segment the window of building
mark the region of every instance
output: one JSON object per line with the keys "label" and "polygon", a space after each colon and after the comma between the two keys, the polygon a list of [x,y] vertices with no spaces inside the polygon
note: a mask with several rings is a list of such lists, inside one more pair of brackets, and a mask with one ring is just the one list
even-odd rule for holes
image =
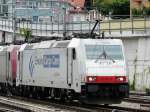
{"label": "window of building", "polygon": [[33,16],[33,21],[38,22],[38,16]]}

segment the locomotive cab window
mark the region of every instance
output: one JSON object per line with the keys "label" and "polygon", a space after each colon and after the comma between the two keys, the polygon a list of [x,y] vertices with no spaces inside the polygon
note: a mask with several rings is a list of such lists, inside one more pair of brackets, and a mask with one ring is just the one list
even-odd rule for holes
{"label": "locomotive cab window", "polygon": [[86,56],[88,60],[101,59],[108,59],[119,60],[123,60],[123,54],[121,45],[86,45],[85,48],[86,52]]}

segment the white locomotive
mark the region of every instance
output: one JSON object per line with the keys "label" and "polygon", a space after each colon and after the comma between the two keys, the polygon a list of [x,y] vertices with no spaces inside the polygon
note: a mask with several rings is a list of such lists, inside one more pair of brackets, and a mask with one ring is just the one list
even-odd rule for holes
{"label": "white locomotive", "polygon": [[17,73],[16,82],[17,90],[22,93],[23,96],[29,96],[31,95],[35,97],[47,97],[65,99],[63,100],[70,101],[76,99],[80,100],[82,102],[92,104],[107,104],[120,103],[124,97],[128,97],[129,93],[128,78],[128,74],[126,62],[124,52],[124,48],[121,40],[115,39],[76,39],[74,38],[70,40],[57,41],[55,40],[49,41],[45,41],[38,43],[25,44],[21,45],[20,49],[18,53],[17,68]]}

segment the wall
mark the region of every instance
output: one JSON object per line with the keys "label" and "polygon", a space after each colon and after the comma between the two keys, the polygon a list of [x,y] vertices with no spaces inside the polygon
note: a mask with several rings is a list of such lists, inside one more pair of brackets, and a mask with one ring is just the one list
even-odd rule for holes
{"label": "wall", "polygon": [[69,13],[70,21],[77,22],[86,21],[88,16],[88,13],[71,13],[70,15]]}
{"label": "wall", "polygon": [[123,42],[125,46],[126,56],[128,61],[129,71],[129,76],[131,89],[139,91],[144,91],[148,88],[150,88],[150,38],[148,37],[135,38],[137,37],[133,38],[131,38],[123,39]]}

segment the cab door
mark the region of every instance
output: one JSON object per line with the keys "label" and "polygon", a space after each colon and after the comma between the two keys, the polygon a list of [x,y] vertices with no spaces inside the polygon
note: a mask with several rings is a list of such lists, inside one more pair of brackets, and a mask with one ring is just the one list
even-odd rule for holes
{"label": "cab door", "polygon": [[73,83],[73,73],[74,71],[73,70],[74,66],[73,61],[74,61],[76,57],[75,48],[68,48],[67,51],[67,83],[70,87]]}

